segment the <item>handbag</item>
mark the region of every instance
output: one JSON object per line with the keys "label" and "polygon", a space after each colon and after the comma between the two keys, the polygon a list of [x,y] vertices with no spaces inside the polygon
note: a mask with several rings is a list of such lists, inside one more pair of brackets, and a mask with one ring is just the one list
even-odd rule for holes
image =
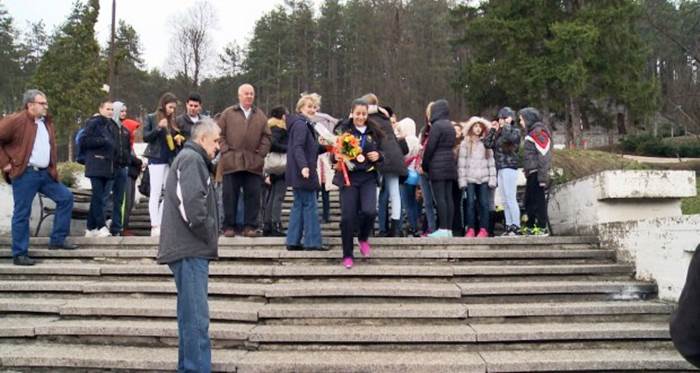
{"label": "handbag", "polygon": [[265,173],[275,175],[280,175],[285,173],[287,160],[287,156],[285,153],[271,152],[266,155],[264,161],[264,165],[263,169]]}
{"label": "handbag", "polygon": [[412,168],[408,168],[408,175],[403,184],[412,185],[414,186],[419,184],[420,176],[416,170]]}

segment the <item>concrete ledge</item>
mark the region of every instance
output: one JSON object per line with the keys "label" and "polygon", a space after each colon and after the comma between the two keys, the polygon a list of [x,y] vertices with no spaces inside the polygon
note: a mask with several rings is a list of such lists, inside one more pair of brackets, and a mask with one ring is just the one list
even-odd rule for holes
{"label": "concrete ledge", "polygon": [[573,234],[597,234],[597,228],[600,224],[656,218],[681,216],[681,198],[696,196],[696,179],[694,171],[660,171],[656,170],[630,171],[617,170],[602,172],[555,187],[552,191],[548,208],[550,222],[555,233],[560,235]]}

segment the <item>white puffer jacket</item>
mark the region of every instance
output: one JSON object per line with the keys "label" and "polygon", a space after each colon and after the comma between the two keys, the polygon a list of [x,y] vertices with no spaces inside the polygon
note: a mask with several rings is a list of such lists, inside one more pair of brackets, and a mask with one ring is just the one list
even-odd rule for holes
{"label": "white puffer jacket", "polygon": [[465,188],[470,183],[479,184],[488,183],[489,187],[494,188],[497,186],[497,181],[494,155],[490,149],[486,149],[480,138],[474,140],[470,137],[466,137],[460,144],[458,156],[458,183],[460,188]]}

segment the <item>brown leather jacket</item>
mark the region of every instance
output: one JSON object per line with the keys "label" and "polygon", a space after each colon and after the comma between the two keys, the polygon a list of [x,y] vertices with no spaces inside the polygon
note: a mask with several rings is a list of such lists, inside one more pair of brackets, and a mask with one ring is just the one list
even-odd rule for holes
{"label": "brown leather jacket", "polygon": [[271,131],[267,123],[267,118],[260,108],[253,107],[250,115],[247,120],[240,106],[236,104],[224,110],[217,122],[222,129],[221,138],[221,159],[218,165],[218,171],[224,174],[242,171],[262,175],[264,159],[270,149],[271,143]]}
{"label": "brown leather jacket", "polygon": [[[32,152],[37,131],[37,126],[33,117],[26,110],[3,117],[0,121],[0,170],[5,168],[6,165],[11,164],[12,168],[9,173],[9,179],[14,179],[22,175],[26,169]],[[55,138],[55,131],[51,117],[45,117],[45,124],[48,132],[51,149],[50,154],[50,162],[48,168],[49,173],[54,180],[58,180],[56,165],[57,161],[57,154]],[[4,177],[8,176],[3,172]]]}

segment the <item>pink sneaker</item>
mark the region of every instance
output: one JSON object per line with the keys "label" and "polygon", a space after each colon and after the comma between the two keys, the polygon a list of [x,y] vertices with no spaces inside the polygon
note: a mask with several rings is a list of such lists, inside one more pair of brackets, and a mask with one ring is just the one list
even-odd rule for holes
{"label": "pink sneaker", "polygon": [[371,249],[370,245],[368,241],[359,241],[359,248],[360,252],[363,257],[369,257],[371,250]]}
{"label": "pink sneaker", "polygon": [[471,238],[475,237],[475,233],[473,228],[469,228],[466,233],[464,237]]}
{"label": "pink sneaker", "polygon": [[345,268],[350,269],[352,268],[354,263],[353,262],[353,258],[349,257],[347,257],[343,259],[343,264]]}
{"label": "pink sneaker", "polygon": [[481,228],[478,233],[477,238],[484,238],[489,237],[489,235],[486,229],[482,228]]}

